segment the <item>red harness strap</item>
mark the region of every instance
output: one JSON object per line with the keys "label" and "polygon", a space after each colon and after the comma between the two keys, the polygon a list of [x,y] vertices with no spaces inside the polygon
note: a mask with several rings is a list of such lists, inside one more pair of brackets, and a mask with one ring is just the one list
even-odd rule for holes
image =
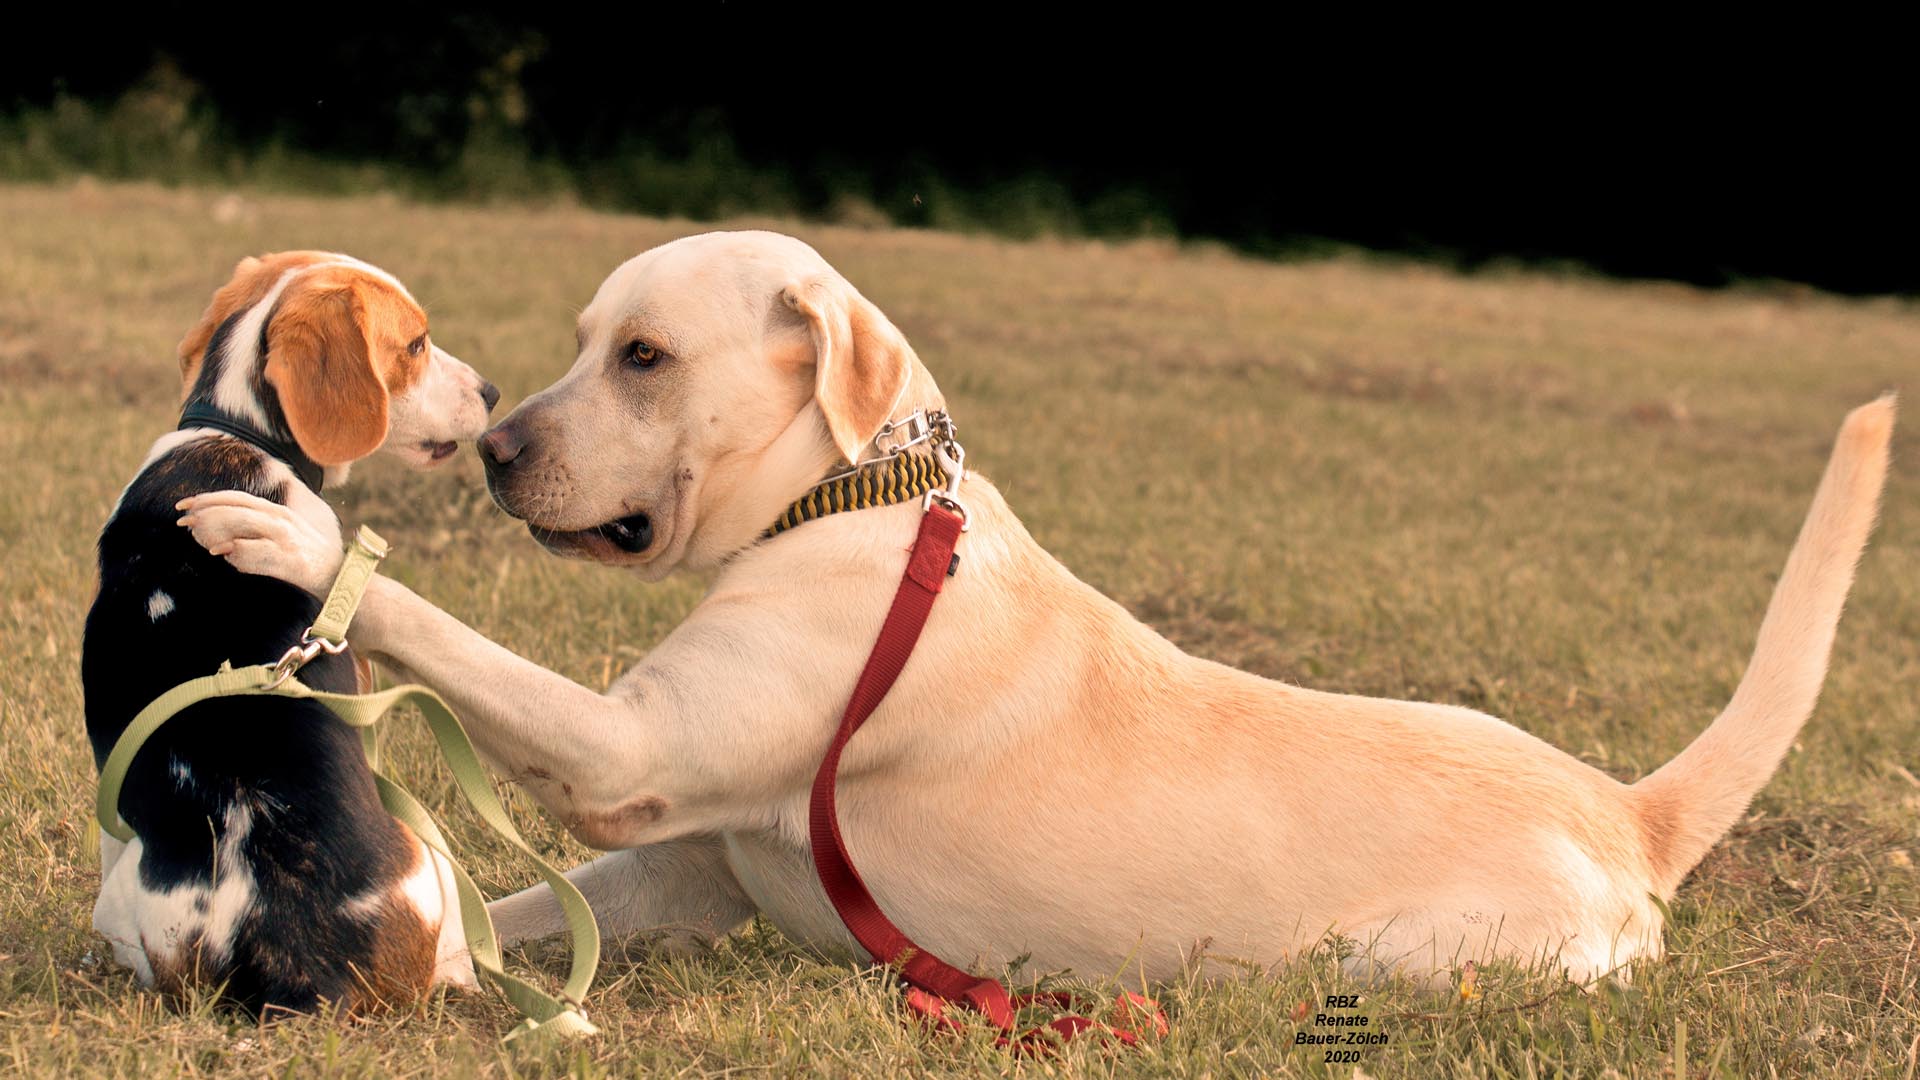
{"label": "red harness strap", "polygon": [[[903,577],[875,645],[812,785],[810,805],[810,840],[816,872],[832,905],[857,942],[876,960],[893,968],[908,986],[907,1005],[937,1026],[958,1031],[961,1022],[945,1010],[950,1003],[976,1010],[1002,1032],[1001,1045],[1033,1046],[1044,1029],[1068,1039],[1086,1029],[1103,1029],[1124,1044],[1133,1045],[1139,1036],[1133,1031],[1100,1023],[1083,1016],[1065,1016],[1019,1036],[1013,1034],[1016,1009],[1032,1004],[1071,1005],[1066,994],[1011,995],[999,981],[970,975],[919,947],[880,910],[851,861],[839,829],[835,793],[838,764],[846,744],[886,695],[906,664],[950,568],[963,523],[961,517],[935,502],[926,509]],[[1115,1009],[1120,1019],[1133,1019],[1136,1010],[1147,1010],[1153,1028],[1164,1031],[1165,1021],[1150,1000],[1128,993]]]}

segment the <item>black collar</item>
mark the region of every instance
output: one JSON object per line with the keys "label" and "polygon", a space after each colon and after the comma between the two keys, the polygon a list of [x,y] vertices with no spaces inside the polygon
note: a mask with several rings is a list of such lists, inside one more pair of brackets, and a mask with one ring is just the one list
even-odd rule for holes
{"label": "black collar", "polygon": [[182,412],[177,430],[192,428],[211,428],[239,438],[284,463],[310,489],[317,494],[322,490],[324,470],[293,442],[271,436],[204,401],[196,401],[188,404]]}

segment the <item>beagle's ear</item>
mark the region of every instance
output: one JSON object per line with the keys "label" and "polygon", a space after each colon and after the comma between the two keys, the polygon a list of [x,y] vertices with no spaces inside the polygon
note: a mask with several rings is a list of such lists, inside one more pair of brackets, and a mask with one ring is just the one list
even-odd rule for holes
{"label": "beagle's ear", "polygon": [[207,348],[218,328],[228,317],[259,302],[271,283],[262,272],[266,265],[261,259],[249,256],[237,262],[228,282],[216,291],[200,320],[181,341],[177,351],[183,383],[183,394],[190,392]]}
{"label": "beagle's ear", "polygon": [[268,319],[264,380],[274,388],[292,436],[309,457],[322,466],[345,464],[369,455],[386,440],[389,418],[389,391],[375,368],[365,303],[353,283],[315,274],[288,287]]}
{"label": "beagle's ear", "polygon": [[780,295],[785,304],[808,321],[816,359],[814,397],[825,418],[833,442],[848,463],[853,464],[886,421],[907,380],[913,355],[903,335],[879,310],[843,279],[825,275],[787,286]]}
{"label": "beagle's ear", "polygon": [[215,292],[199,321],[182,340],[177,350],[183,385],[183,400],[192,390],[201,370],[207,349],[221,326],[229,319],[262,303],[282,276],[289,271],[328,258],[324,253],[309,251],[290,251],[242,258],[235,266],[230,279]]}

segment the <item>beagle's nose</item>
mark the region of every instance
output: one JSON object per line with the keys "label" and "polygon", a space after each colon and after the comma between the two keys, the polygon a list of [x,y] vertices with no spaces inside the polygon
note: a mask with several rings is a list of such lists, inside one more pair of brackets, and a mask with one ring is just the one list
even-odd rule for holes
{"label": "beagle's nose", "polygon": [[497,386],[489,381],[483,381],[479,391],[481,397],[488,413],[492,411],[500,399],[500,392]]}
{"label": "beagle's nose", "polygon": [[525,440],[512,423],[505,423],[490,430],[480,439],[479,446],[485,463],[491,466],[504,466],[513,462],[525,448]]}

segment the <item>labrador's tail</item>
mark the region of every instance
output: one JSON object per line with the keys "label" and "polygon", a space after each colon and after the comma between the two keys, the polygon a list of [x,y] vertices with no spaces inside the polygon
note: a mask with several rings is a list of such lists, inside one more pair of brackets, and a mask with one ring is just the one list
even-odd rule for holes
{"label": "labrador's tail", "polygon": [[1672,760],[1631,787],[1660,895],[1669,898],[1682,879],[1738,820],[1778,766],[1813,709],[1824,679],[1836,628],[1859,558],[1874,523],[1887,466],[1896,399],[1889,394],[1852,411],[1846,418],[1809,513],[1768,605],[1751,662],[1726,708],[1700,736]]}

